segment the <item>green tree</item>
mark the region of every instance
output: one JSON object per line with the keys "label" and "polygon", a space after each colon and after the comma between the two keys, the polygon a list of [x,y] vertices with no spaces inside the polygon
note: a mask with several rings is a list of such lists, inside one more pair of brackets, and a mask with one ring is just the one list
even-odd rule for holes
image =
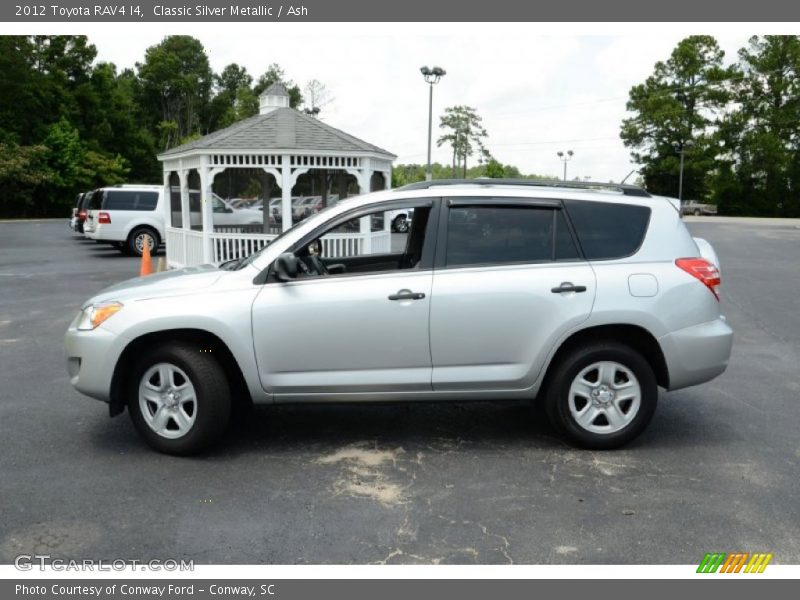
{"label": "green tree", "polygon": [[437,141],[437,146],[450,145],[452,152],[452,176],[456,177],[457,169],[461,168],[463,177],[467,176],[467,164],[468,158],[477,152],[479,156],[479,162],[487,161],[490,156],[484,145],[483,140],[489,136],[482,124],[482,119],[477,113],[476,109],[468,106],[457,105],[445,109],[444,115],[440,117],[440,127],[444,132]]}
{"label": "green tree", "polygon": [[211,101],[211,130],[227,127],[236,121],[258,114],[258,100],[252,90],[253,79],[244,67],[233,63],[226,66],[220,74],[214,76],[216,93]]}
{"label": "green tree", "polygon": [[712,36],[690,36],[679,42],[667,61],[656,63],[653,74],[643,83],[635,86],[630,90],[627,109],[635,115],[624,120],[621,129],[621,137],[635,162],[642,164],[641,172],[648,188],[653,192],[674,196],[678,196],[680,159],[681,149],[685,157],[683,188],[683,198],[701,198],[707,194],[709,175],[715,167],[714,159],[717,149],[713,134],[713,127],[721,111],[730,99],[730,94],[725,84],[735,75],[735,71],[723,66],[724,53]]}
{"label": "green tree", "polygon": [[715,179],[715,196],[721,212],[729,214],[751,214],[768,216],[800,216],[800,138],[798,131],[800,120],[800,40],[797,36],[753,36],[739,54],[742,75],[734,90],[738,109],[729,113],[720,125],[718,136],[720,143],[720,168]]}
{"label": "green tree", "polygon": [[[210,116],[209,105],[212,91],[213,75],[203,46],[200,41],[190,36],[177,35],[166,37],[161,43],[147,48],[144,63],[137,63],[138,75],[141,82],[141,102],[146,114],[151,114],[149,126],[159,134],[159,147],[165,149],[174,146],[182,139],[197,133],[208,133]],[[167,122],[175,125],[164,126]]]}
{"label": "green tree", "polygon": [[0,185],[6,192],[0,196],[0,215],[10,217],[33,215],[37,213],[36,198],[36,191],[49,184],[53,175],[47,163],[48,149],[45,145],[21,146],[14,143],[0,142]]}
{"label": "green tree", "polygon": [[485,176],[491,178],[505,178],[505,170],[502,164],[495,159],[496,158],[492,158],[485,164]]}
{"label": "green tree", "polygon": [[299,87],[291,80],[287,78],[282,67],[276,63],[271,63],[266,72],[259,77],[253,91],[257,97],[271,85],[274,83],[281,83],[286,89],[289,94],[290,100],[290,107],[297,108],[302,105],[303,101],[302,93]]}

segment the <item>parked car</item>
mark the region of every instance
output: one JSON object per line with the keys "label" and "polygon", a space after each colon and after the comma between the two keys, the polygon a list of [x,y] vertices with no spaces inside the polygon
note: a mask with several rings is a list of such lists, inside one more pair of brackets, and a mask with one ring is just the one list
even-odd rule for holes
{"label": "parked car", "polygon": [[300,200],[293,209],[293,222],[299,222],[322,209],[322,200],[320,196],[310,196],[305,198],[301,198]]}
{"label": "parked car", "polygon": [[68,225],[71,230],[75,231],[77,230],[78,216],[81,201],[84,197],[84,193],[80,193],[76,195],[74,203],[69,220]]}
{"label": "parked car", "polygon": [[101,188],[93,192],[84,226],[84,236],[95,241],[109,243],[126,253],[141,256],[145,243],[149,244],[150,250],[155,255],[165,235],[164,218],[164,189],[161,185],[142,185],[124,185]]}
{"label": "parked car", "polygon": [[717,215],[717,207],[713,204],[703,203],[689,200],[691,201],[685,201],[681,203],[681,214],[698,216],[705,215]]}
{"label": "parked car", "polygon": [[395,211],[389,215],[392,231],[398,233],[407,233],[411,226],[413,219],[413,209],[402,211]]}
{"label": "parked car", "polygon": [[[211,199],[212,203],[213,223],[215,225],[227,226],[244,225],[255,225],[263,223],[263,214],[260,210],[247,207],[239,208],[235,208],[216,194],[212,192]],[[198,207],[196,213],[199,217],[199,203],[200,193],[192,191],[190,194],[197,203]],[[201,220],[198,220],[197,225],[201,224]]]}
{"label": "parked car", "polygon": [[74,222],[72,222],[74,232],[84,234],[84,223],[88,214],[89,205],[93,196],[93,191],[82,194],[78,203]]}
{"label": "parked car", "polygon": [[[226,431],[233,407],[240,402],[266,403],[423,400],[525,400],[541,403],[557,429],[573,444],[598,450],[620,446],[639,436],[653,416],[660,388],[675,390],[707,382],[727,369],[733,333],[719,309],[720,275],[718,258],[708,241],[692,237],[680,219],[675,200],[652,196],[639,187],[592,184],[591,190],[574,183],[481,181],[427,182],[353,198],[304,220],[251,256],[222,265],[194,267],[133,279],[108,288],[86,301],[65,334],[66,358],[71,383],[78,391],[109,403],[112,417],[127,408],[139,433],[155,450],[187,455],[207,447]],[[357,256],[323,256],[325,236],[345,222],[413,207],[415,216],[404,247],[396,251],[381,245]]]}

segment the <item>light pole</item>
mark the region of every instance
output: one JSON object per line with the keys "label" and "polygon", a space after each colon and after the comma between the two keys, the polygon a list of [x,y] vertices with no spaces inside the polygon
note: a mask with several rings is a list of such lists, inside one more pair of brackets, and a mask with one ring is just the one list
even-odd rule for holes
{"label": "light pole", "polygon": [[432,180],[431,154],[432,136],[432,104],[433,86],[440,81],[441,77],[445,76],[447,71],[437,66],[430,68],[424,65],[420,70],[425,80],[429,85],[429,112],[428,135],[427,161],[426,176],[426,181]]}
{"label": "light pole", "polygon": [[684,166],[684,160],[685,150],[689,149],[693,146],[693,142],[689,140],[678,142],[675,147],[676,152],[678,152],[680,156],[679,178],[678,193],[678,197],[679,201],[682,201],[683,182]]}
{"label": "light pole", "polygon": [[567,162],[571,160],[574,154],[573,150],[569,150],[565,153],[558,150],[557,155],[564,164],[563,169],[563,180],[566,181],[567,177]]}

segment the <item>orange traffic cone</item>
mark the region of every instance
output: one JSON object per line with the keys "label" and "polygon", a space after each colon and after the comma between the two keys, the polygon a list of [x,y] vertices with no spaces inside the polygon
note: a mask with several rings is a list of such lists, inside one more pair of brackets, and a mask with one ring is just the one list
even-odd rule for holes
{"label": "orange traffic cone", "polygon": [[152,274],[153,270],[150,249],[150,238],[149,236],[144,240],[143,247],[142,258],[140,270],[140,277],[145,276]]}

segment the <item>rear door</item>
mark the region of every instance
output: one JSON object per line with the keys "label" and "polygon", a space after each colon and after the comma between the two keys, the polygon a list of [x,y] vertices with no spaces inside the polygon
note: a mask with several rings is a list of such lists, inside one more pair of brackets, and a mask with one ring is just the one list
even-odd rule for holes
{"label": "rear door", "polygon": [[442,207],[431,302],[431,351],[433,367],[433,387],[434,391],[526,389],[535,383],[549,352],[559,337],[589,318],[595,293],[595,277],[592,269],[581,256],[559,201],[493,198],[452,198]]}

